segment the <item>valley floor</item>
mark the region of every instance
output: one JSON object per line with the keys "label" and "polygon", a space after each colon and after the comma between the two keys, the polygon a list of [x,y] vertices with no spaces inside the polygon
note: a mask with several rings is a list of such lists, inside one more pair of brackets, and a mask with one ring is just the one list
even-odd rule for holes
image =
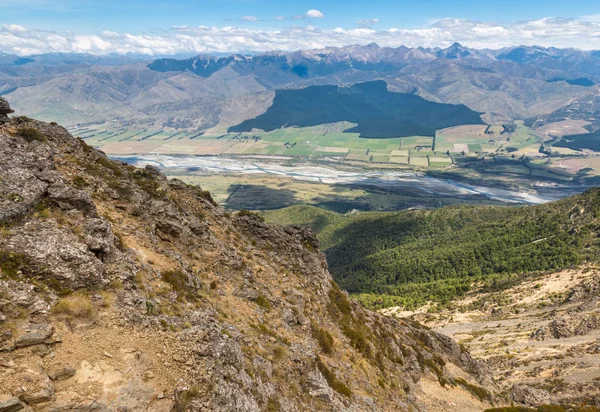
{"label": "valley floor", "polygon": [[210,191],[218,202],[229,208],[259,210],[277,209],[295,204],[310,204],[319,205],[327,209],[343,213],[353,210],[399,210],[411,208],[434,208],[451,204],[537,204],[555,200],[584,190],[586,188],[563,184],[542,185],[532,182],[527,186],[516,186],[512,189],[485,182],[474,184],[429,176],[418,172],[406,170],[380,170],[321,162],[304,161],[290,158],[244,157],[229,157],[215,156],[211,157],[139,155],[135,156],[117,156],[113,158],[142,167],[148,164],[160,167],[162,171],[170,177],[176,177],[190,184],[197,184]]}

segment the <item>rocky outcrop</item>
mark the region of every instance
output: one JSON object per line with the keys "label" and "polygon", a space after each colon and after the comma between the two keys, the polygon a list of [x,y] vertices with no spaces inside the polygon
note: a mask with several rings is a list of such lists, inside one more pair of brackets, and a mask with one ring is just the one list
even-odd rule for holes
{"label": "rocky outcrop", "polygon": [[0,127],[0,387],[6,396],[0,403],[6,408],[37,408],[41,410],[232,411],[286,410],[426,410],[421,382],[425,376],[458,392],[484,385],[488,394],[495,387],[486,369],[452,340],[412,322],[390,318],[366,310],[350,299],[332,280],[315,236],[307,228],[271,226],[254,213],[229,213],[218,207],[206,192],[179,181],[169,181],[154,167],[139,169],[116,162],[69,135],[62,127],[18,118]]}
{"label": "rocky outcrop", "polygon": [[533,388],[527,385],[519,384],[515,384],[511,389],[510,393],[510,397],[512,401],[517,403],[529,406],[536,406],[546,404],[550,402],[550,394],[546,391],[541,389]]}
{"label": "rocky outcrop", "polygon": [[592,331],[600,328],[600,314],[594,313],[588,313],[583,315],[569,314],[565,315],[553,320],[546,325],[532,333],[531,338],[537,340],[559,339],[585,335]]}
{"label": "rocky outcrop", "polygon": [[10,107],[9,103],[2,97],[0,97],[0,124],[6,123],[10,120],[7,115],[12,113],[14,112]]}

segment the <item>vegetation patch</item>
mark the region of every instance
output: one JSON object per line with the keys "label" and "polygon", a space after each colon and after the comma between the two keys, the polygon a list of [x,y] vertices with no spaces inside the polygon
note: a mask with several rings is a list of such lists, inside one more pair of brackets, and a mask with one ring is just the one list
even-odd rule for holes
{"label": "vegetation patch", "polygon": [[196,192],[195,192],[198,197],[206,200],[212,204],[213,206],[217,206],[217,204],[216,202],[209,191],[197,189]]}
{"label": "vegetation patch", "polygon": [[332,389],[341,394],[347,397],[351,397],[352,393],[351,389],[344,383],[338,379],[332,371],[322,362],[321,358],[317,356],[317,360],[316,360],[318,368],[321,373],[325,378],[328,384]]}
{"label": "vegetation patch", "polygon": [[28,267],[27,257],[21,253],[9,252],[0,249],[0,268],[5,277],[12,278],[17,278],[20,272],[24,270]]}
{"label": "vegetation patch", "polygon": [[250,211],[246,209],[243,209],[239,211],[238,214],[239,217],[248,216],[256,218],[262,221],[264,221],[264,218],[258,214],[254,212]]}
{"label": "vegetation patch", "polygon": [[599,261],[600,243],[597,239],[598,228],[597,217],[600,201],[600,189],[594,188],[583,194],[548,204],[527,207],[451,206],[435,210],[421,210],[397,212],[371,212],[342,215],[310,206],[297,206],[267,214],[269,220],[276,223],[308,225],[316,233],[327,257],[329,268],[336,282],[367,306],[376,309],[389,306],[403,306],[411,310],[431,300],[445,306],[452,300],[463,295],[477,284],[493,281],[493,288],[500,287],[503,279],[522,276],[527,273],[568,268],[589,261]]}
{"label": "vegetation patch", "polygon": [[52,309],[53,312],[58,315],[62,315],[71,318],[77,318],[84,319],[93,317],[95,313],[95,309],[88,295],[81,293],[76,293],[62,298]]}
{"label": "vegetation patch", "polygon": [[559,405],[542,405],[535,408],[531,408],[519,406],[504,407],[496,408],[490,408],[485,410],[484,412],[595,412],[600,411],[600,408],[593,406],[582,405],[571,407],[566,408]]}
{"label": "vegetation patch", "polygon": [[181,410],[183,411],[188,410],[194,400],[200,398],[200,392],[197,387],[193,387],[188,389],[176,392],[175,397],[175,401],[177,409],[175,410]]}
{"label": "vegetation patch", "polygon": [[162,280],[169,284],[176,293],[180,296],[184,297],[190,301],[196,301],[198,298],[193,287],[190,286],[188,275],[183,272],[179,270],[169,270],[161,272],[161,276]]}
{"label": "vegetation patch", "polygon": [[256,300],[256,304],[260,307],[268,311],[269,310],[271,310],[271,305],[269,301],[264,295],[260,294]]}
{"label": "vegetation patch", "polygon": [[328,354],[332,354],[334,351],[334,341],[332,335],[328,331],[313,324],[312,327],[312,334],[314,339],[316,339],[320,346],[323,353]]}
{"label": "vegetation patch", "polygon": [[37,141],[44,142],[46,141],[46,139],[37,129],[33,128],[23,127],[25,128],[19,128],[17,131],[17,135],[29,142]]}
{"label": "vegetation patch", "polygon": [[491,401],[492,397],[491,393],[486,389],[470,383],[461,378],[456,378],[455,381],[458,384],[463,387],[478,398],[481,401]]}

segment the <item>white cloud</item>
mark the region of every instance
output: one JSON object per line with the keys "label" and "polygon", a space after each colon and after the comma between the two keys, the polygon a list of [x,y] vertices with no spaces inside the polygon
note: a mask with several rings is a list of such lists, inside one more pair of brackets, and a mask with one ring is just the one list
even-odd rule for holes
{"label": "white cloud", "polygon": [[24,32],[28,30],[24,27],[20,25],[15,24],[11,24],[9,25],[4,25],[3,28],[4,29],[7,31],[14,32]]}
{"label": "white cloud", "polygon": [[315,9],[311,9],[306,12],[306,17],[311,18],[323,18],[324,16],[324,14],[320,11]]}
{"label": "white cloud", "polygon": [[362,19],[357,21],[356,24],[360,26],[370,26],[376,24],[380,22],[379,19],[375,18],[371,18],[373,19]]}
{"label": "white cloud", "polygon": [[457,19],[443,19],[418,29],[405,29],[399,28],[375,29],[364,26],[352,29],[322,29],[314,27],[290,27],[274,30],[231,26],[219,27],[197,26],[176,26],[166,33],[138,35],[105,31],[98,34],[78,34],[30,29],[16,25],[7,25],[0,27],[0,51],[21,55],[56,52],[101,54],[118,53],[128,53],[158,55],[184,53],[220,53],[279,50],[286,51],[376,42],[381,46],[397,47],[402,46],[446,47],[456,41],[469,47],[484,48],[498,48],[523,44],[588,49],[600,48],[600,22],[592,19],[576,19],[546,18],[537,20],[509,23],[481,22]]}
{"label": "white cloud", "polygon": [[244,16],[240,18],[242,19],[240,20],[244,21],[255,22],[260,20],[255,16]]}
{"label": "white cloud", "polygon": [[277,20],[282,21],[280,20],[284,20],[287,18],[284,16],[277,16],[273,18],[273,20]]}

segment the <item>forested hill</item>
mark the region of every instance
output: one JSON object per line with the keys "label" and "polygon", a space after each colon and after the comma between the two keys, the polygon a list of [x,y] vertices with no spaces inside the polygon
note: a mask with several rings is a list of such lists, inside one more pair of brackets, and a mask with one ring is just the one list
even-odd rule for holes
{"label": "forested hill", "polygon": [[349,87],[340,87],[333,85],[321,85],[291,90],[277,90],[272,104],[265,113],[229,128],[230,132],[250,131],[255,128],[270,131],[291,125],[303,127],[345,121],[358,124],[344,132],[360,133],[360,137],[377,138],[403,137],[416,135],[427,136],[434,136],[436,130],[464,124],[483,124],[479,114],[465,106],[432,102],[414,94],[389,92],[385,81],[379,80],[355,84]]}
{"label": "forested hill", "polygon": [[286,224],[308,225],[317,233],[327,257],[331,272],[338,283],[350,292],[374,294],[379,296],[362,296],[363,301],[377,307],[395,305],[415,306],[430,300],[445,302],[465,292],[477,281],[486,281],[493,284],[531,272],[571,267],[597,258],[600,247],[600,189],[594,188],[583,194],[544,205],[524,207],[448,207],[432,211],[370,212],[342,215],[309,206],[295,206],[265,213],[266,220]]}

